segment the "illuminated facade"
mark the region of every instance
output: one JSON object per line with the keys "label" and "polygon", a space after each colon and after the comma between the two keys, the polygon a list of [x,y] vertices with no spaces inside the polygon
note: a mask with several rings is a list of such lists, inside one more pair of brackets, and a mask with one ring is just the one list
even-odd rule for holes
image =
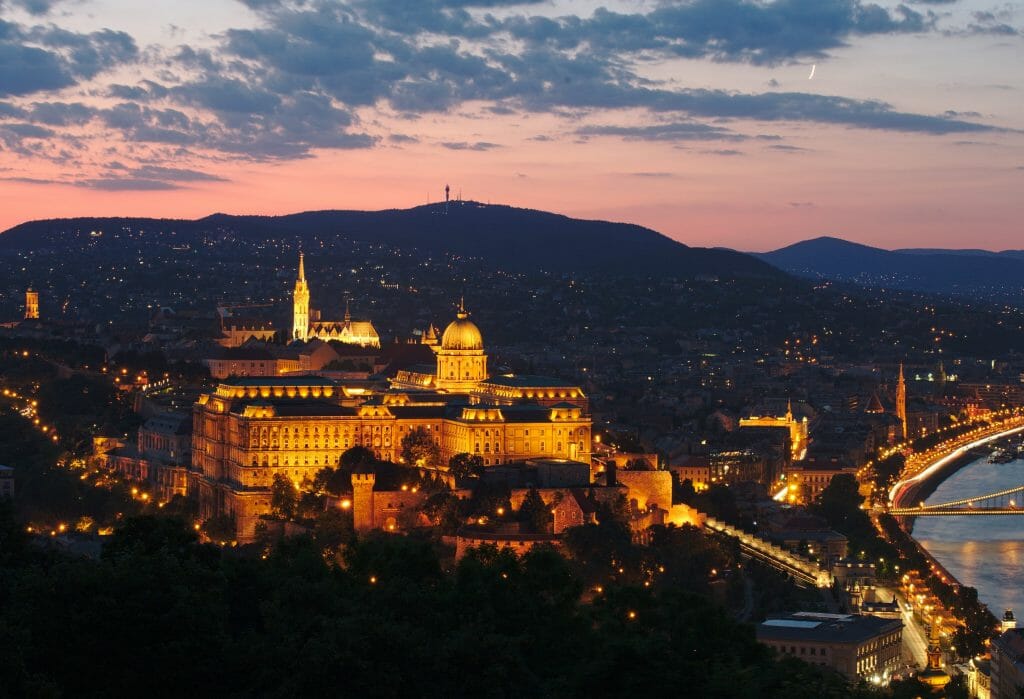
{"label": "illuminated facade", "polygon": [[315,338],[325,341],[335,341],[363,346],[380,347],[379,335],[370,321],[352,321],[347,302],[343,321],[331,321],[321,320],[319,312],[310,308],[310,293],[304,271],[304,256],[301,252],[299,258],[298,274],[293,291],[293,316],[292,339],[304,341]]}
{"label": "illuminated facade", "polygon": [[[201,396],[193,408],[193,470],[202,519],[225,513],[235,518],[239,540],[251,540],[260,515],[270,513],[270,486],[278,473],[299,484],[326,466],[336,466],[345,450],[359,445],[371,449],[380,459],[399,461],[402,438],[419,428],[433,435],[441,453],[440,467],[458,452],[480,455],[486,467],[533,458],[569,459],[589,464],[591,455],[591,419],[580,389],[550,380],[527,376],[522,382],[523,397],[503,396],[501,404],[485,400],[491,393],[482,385],[486,375],[486,357],[478,328],[468,328],[464,309],[459,315],[444,333],[437,363],[439,373],[456,365],[458,376],[437,382],[451,390],[456,385],[462,393],[404,389],[400,380],[384,391],[352,385],[317,376],[248,377],[223,380],[213,392]],[[538,395],[538,383],[544,383],[544,403],[525,397]]]}
{"label": "illuminated facade", "polygon": [[25,298],[25,313],[24,318],[27,320],[39,320],[39,293],[30,288],[26,291]]}
{"label": "illuminated facade", "polygon": [[792,410],[791,402],[788,402],[785,416],[753,416],[740,419],[739,424],[740,428],[747,427],[762,427],[785,428],[789,432],[791,456],[793,460],[801,460],[805,457],[808,440],[808,422],[806,417],[800,420],[795,419]]}
{"label": "illuminated facade", "polygon": [[449,324],[442,335],[440,348],[437,353],[436,387],[451,392],[469,392],[487,378],[487,357],[484,351],[482,336],[477,326],[470,320],[462,302],[455,320]]}

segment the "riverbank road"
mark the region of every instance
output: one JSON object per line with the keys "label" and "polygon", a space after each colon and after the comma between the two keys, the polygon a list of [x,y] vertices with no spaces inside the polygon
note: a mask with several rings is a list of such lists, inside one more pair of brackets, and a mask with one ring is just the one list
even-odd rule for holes
{"label": "riverbank road", "polygon": [[897,598],[901,611],[901,616],[904,626],[902,637],[903,657],[909,664],[915,664],[922,669],[927,666],[927,651],[928,643],[925,631],[914,617],[912,611],[908,611],[908,603],[901,595],[897,594]]}
{"label": "riverbank road", "polygon": [[908,611],[909,606],[901,591],[885,586],[876,586],[875,591],[875,598],[881,600],[890,600],[895,598],[899,606],[904,628],[902,634],[902,659],[906,664],[924,669],[927,663],[927,634],[921,625],[914,618],[912,612]]}

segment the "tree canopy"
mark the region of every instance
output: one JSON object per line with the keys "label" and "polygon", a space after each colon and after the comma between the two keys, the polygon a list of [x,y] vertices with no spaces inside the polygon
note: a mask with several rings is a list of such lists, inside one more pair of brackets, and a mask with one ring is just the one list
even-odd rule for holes
{"label": "tree canopy", "polygon": [[710,599],[675,584],[656,589],[629,584],[610,586],[590,603],[581,601],[583,583],[568,560],[550,548],[537,547],[520,558],[506,550],[479,548],[446,573],[430,542],[402,536],[370,536],[352,542],[341,566],[331,565],[313,537],[300,537],[279,542],[264,558],[197,542],[191,528],[179,520],[129,519],[111,537],[100,559],[73,557],[27,545],[7,506],[0,507],[0,642],[5,658],[4,686],[0,693],[15,696],[116,696],[129,695],[320,696],[338,693],[373,697],[418,696],[526,696],[549,697],[651,695],[672,687],[698,697],[802,697],[859,696],[839,675],[793,660],[776,661],[748,627],[737,623]]}
{"label": "tree canopy", "polygon": [[411,465],[438,466],[441,460],[441,454],[440,449],[431,431],[423,427],[417,427],[407,433],[401,440],[401,456],[405,463]]}

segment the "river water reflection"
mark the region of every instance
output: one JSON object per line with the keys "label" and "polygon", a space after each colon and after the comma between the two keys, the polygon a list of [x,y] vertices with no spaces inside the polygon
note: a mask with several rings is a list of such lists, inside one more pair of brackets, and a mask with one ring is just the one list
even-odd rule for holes
{"label": "river water reflection", "polygon": [[[1024,614],[1024,516],[923,517],[915,520],[913,536],[963,584],[977,588],[980,600],[999,618],[1005,609],[1013,609],[1019,614]],[[993,464],[982,458],[967,465],[942,483],[927,500],[927,504],[941,503],[1024,485],[1024,459],[1004,464]],[[1016,502],[1024,507],[1024,496]]]}

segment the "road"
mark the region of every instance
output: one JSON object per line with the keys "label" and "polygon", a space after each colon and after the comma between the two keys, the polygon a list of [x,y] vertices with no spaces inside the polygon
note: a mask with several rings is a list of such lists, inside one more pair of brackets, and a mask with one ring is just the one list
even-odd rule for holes
{"label": "road", "polygon": [[891,600],[895,596],[898,602],[904,627],[902,635],[902,657],[905,662],[911,665],[916,665],[920,668],[924,668],[927,663],[927,637],[924,630],[913,617],[912,612],[906,612],[907,602],[900,591],[884,586],[877,586],[875,592],[876,599],[885,600]]}

